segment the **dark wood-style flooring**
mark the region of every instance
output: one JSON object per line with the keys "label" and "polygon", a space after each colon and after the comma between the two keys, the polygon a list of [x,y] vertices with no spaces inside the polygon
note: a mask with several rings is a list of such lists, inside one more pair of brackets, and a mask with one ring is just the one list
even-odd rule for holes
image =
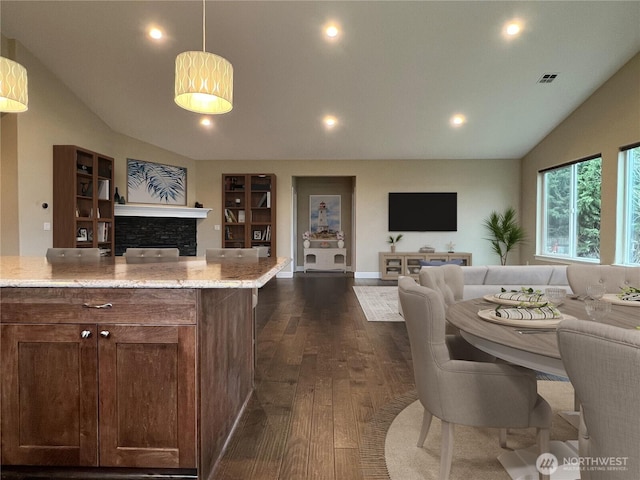
{"label": "dark wood-style flooring", "polygon": [[[297,274],[294,279],[273,279],[260,290],[257,311],[257,362],[255,391],[218,468],[216,480],[295,480],[299,479],[348,480],[365,480],[360,467],[360,452],[366,425],[379,410],[395,398],[414,388],[409,344],[405,325],[401,322],[367,322],[352,289],[353,285],[390,285],[394,283],[375,280],[356,280],[350,275],[317,273],[313,274]],[[21,475],[2,475],[2,479],[23,480],[50,478],[32,471]],[[59,480],[89,478],[79,472],[72,476],[55,476]],[[171,476],[177,480],[193,479],[188,475]],[[91,480],[115,478],[91,475]]]}
{"label": "dark wood-style flooring", "polygon": [[405,325],[401,322],[367,322],[352,289],[353,285],[388,285],[392,283],[375,280],[356,280],[352,277],[327,274],[299,275],[292,279],[275,279],[260,290],[257,317],[258,332],[256,390],[248,409],[221,463],[217,478],[221,480],[276,480],[316,479],[357,480],[363,478],[360,468],[359,454],[364,428],[375,412],[396,397],[414,388],[409,344]]}

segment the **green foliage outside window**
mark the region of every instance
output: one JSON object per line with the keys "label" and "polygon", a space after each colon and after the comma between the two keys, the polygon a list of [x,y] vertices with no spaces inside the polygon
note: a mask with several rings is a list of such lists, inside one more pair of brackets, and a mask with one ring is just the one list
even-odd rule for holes
{"label": "green foliage outside window", "polygon": [[627,229],[626,262],[633,264],[640,264],[640,147],[636,147],[628,151],[628,167],[627,171],[629,176],[627,192],[628,212],[627,220],[629,224]]}
{"label": "green foliage outside window", "polygon": [[546,226],[545,253],[564,256],[593,259],[599,259],[600,253],[601,184],[601,158],[595,158],[546,172],[544,177],[545,187],[545,217]]}

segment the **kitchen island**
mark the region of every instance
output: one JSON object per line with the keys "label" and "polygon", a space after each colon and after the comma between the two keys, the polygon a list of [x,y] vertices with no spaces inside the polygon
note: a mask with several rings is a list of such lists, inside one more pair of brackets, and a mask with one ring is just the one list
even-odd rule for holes
{"label": "kitchen island", "polygon": [[253,293],[289,264],[289,258],[261,258],[258,263],[228,264],[207,263],[203,257],[188,257],[172,263],[126,264],[123,257],[102,258],[97,261],[49,262],[41,257],[0,257],[1,390],[2,414],[1,425],[3,470],[16,466],[65,467],[112,470],[139,475],[148,472],[169,477],[179,470],[207,480],[214,478],[216,466],[252,392],[254,376],[254,339]]}

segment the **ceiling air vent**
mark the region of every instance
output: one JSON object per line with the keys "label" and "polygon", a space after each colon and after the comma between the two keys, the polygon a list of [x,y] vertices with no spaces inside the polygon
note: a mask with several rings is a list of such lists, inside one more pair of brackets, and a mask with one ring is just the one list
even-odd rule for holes
{"label": "ceiling air vent", "polygon": [[558,74],[559,73],[544,73],[539,79],[537,83],[543,84],[547,84],[551,83],[557,78]]}

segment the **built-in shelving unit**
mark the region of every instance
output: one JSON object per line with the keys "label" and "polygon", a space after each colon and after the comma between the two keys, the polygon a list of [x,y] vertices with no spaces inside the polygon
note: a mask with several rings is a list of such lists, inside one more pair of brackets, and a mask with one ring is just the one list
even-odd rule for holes
{"label": "built-in shelving unit", "polygon": [[223,184],[222,217],[223,221],[222,238],[222,244],[224,248],[240,248],[267,247],[270,255],[276,255],[276,176],[272,174],[223,174],[222,179]]}
{"label": "built-in shelving unit", "polygon": [[68,248],[100,248],[104,256],[113,256],[114,252],[114,163],[113,158],[82,148],[70,145],[54,145],[53,150],[53,247]]}

